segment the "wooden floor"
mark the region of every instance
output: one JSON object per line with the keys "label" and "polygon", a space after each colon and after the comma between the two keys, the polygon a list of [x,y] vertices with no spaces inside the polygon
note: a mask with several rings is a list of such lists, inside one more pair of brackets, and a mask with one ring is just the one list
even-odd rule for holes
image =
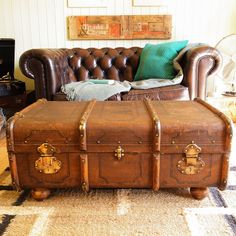
{"label": "wooden floor", "polygon": [[5,134],[5,130],[4,130],[0,132],[0,173],[8,167],[8,161],[7,154],[6,143]]}

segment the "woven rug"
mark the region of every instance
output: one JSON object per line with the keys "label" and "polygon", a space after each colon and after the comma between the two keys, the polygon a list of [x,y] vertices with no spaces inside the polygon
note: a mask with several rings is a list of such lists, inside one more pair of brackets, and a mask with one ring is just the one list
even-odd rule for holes
{"label": "woven rug", "polygon": [[195,200],[191,197],[187,189],[162,189],[156,193],[151,190],[128,189],[108,190],[92,190],[90,193],[86,194],[77,189],[71,189],[55,190],[50,197],[50,198],[42,202],[38,202],[30,197],[29,191],[16,192],[11,185],[11,179],[7,161],[6,148],[1,146],[0,155],[0,235],[30,235],[34,236],[41,235],[50,236],[59,235],[99,235],[106,236],[141,235],[186,236],[191,235],[195,236],[206,235],[236,235],[236,161],[233,154],[231,160],[231,164],[228,187],[225,191],[220,191],[216,188],[209,188],[209,196],[201,201]]}

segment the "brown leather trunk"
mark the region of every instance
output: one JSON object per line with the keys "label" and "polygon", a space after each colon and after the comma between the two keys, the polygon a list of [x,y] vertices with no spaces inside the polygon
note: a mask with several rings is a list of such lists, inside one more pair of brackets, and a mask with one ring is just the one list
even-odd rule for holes
{"label": "brown leather trunk", "polygon": [[[217,186],[221,189],[225,188],[227,181],[228,165],[232,135],[232,123],[226,116],[200,99],[193,101],[156,101],[98,102],[94,101],[84,102],[48,102],[44,100],[40,100],[18,113],[8,121],[7,133],[8,149],[13,183],[18,189],[27,188],[36,189],[41,193],[45,189],[74,187],[78,186],[87,192],[91,188],[150,188],[157,190],[161,187],[190,187],[194,190],[205,189],[209,186]],[[38,192],[33,192],[33,196],[37,199]],[[45,197],[38,197],[39,201]]]}

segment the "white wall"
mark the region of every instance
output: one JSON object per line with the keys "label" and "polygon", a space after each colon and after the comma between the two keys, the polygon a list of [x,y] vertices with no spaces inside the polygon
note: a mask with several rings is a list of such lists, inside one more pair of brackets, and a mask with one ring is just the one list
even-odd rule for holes
{"label": "white wall", "polygon": [[[148,42],[154,43],[158,40],[80,40],[70,41],[67,39],[66,20],[66,16],[75,15],[97,15],[154,14],[172,14],[173,20],[173,25],[172,40],[178,40],[187,39],[191,42],[200,42],[207,43],[213,46],[224,36],[236,32],[236,0],[162,0],[166,6],[158,7],[136,7],[132,6],[132,0],[108,0],[108,4],[106,8],[67,8],[67,0],[0,0],[0,13],[1,17],[0,26],[0,38],[14,38],[16,42],[15,76],[21,80],[25,80],[24,76],[19,72],[18,62],[20,55],[25,51],[31,48],[85,47],[115,47],[122,46],[126,47],[135,46],[143,46]],[[33,89],[33,81],[27,79],[27,89]]]}

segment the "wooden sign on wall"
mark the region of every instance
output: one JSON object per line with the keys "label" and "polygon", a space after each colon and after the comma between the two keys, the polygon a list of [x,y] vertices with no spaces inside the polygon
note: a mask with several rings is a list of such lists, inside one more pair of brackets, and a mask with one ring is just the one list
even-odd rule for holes
{"label": "wooden sign on wall", "polygon": [[80,39],[171,39],[172,19],[171,15],[127,15],[125,16],[69,16],[67,20],[68,26],[68,35],[69,39],[73,40]]}

